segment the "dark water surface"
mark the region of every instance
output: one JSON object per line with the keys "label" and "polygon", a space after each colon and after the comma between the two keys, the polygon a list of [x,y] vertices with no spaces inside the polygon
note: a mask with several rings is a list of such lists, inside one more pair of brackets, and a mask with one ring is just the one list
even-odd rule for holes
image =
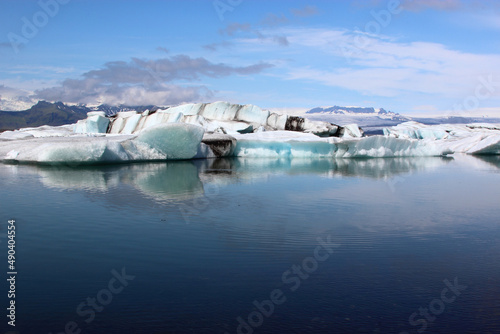
{"label": "dark water surface", "polygon": [[425,158],[350,160],[254,160],[236,159],[88,167],[42,167],[19,165],[0,165],[0,248],[4,261],[3,278],[7,271],[7,228],[9,219],[16,219],[16,328],[7,325],[8,287],[5,279],[1,286],[4,313],[0,333],[15,330],[22,334],[41,333],[351,333],[500,333],[500,162],[498,158],[458,156],[454,158]]}

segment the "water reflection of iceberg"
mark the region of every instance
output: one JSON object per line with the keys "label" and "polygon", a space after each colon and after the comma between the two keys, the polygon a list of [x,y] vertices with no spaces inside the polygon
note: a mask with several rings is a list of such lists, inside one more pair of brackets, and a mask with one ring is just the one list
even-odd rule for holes
{"label": "water reflection of iceberg", "polygon": [[241,182],[282,174],[292,175],[313,174],[325,177],[364,177],[376,179],[384,179],[403,174],[440,167],[453,160],[453,158],[437,157],[391,158],[357,159],[267,159],[223,158],[215,160],[200,160],[194,162],[199,166],[200,176],[204,182],[228,183]]}
{"label": "water reflection of iceberg", "polygon": [[160,200],[176,199],[180,200],[197,196],[204,195],[203,184],[198,175],[198,168],[190,161],[172,161],[174,162],[138,164],[129,165],[93,166],[75,168],[67,167],[33,167],[40,176],[43,184],[49,188],[70,189],[79,189],[104,192],[123,183],[131,185],[145,195]]}
{"label": "water reflection of iceberg", "polygon": [[200,196],[204,194],[204,189],[203,184],[200,179],[197,167],[190,161],[179,161],[170,163],[148,165],[147,173],[142,172],[140,164],[135,166],[132,178],[130,174],[126,174],[129,178],[127,181],[146,195],[154,198],[166,200],[171,199],[183,199]]}
{"label": "water reflection of iceberg", "polygon": [[491,166],[495,167],[499,169],[500,169],[500,156],[498,155],[476,155],[478,156],[474,156],[478,159],[485,162]]}
{"label": "water reflection of iceberg", "polygon": [[23,166],[23,170],[29,170],[39,175],[40,179],[45,186],[50,188],[84,190],[96,192],[104,192],[123,184],[132,186],[146,197],[156,200],[181,200],[203,196],[207,186],[214,185],[220,186],[226,184],[251,182],[265,179],[274,175],[299,175],[312,174],[324,177],[363,177],[375,179],[384,179],[399,175],[437,168],[454,159],[438,157],[424,158],[340,159],[260,159],[226,158],[125,165],[93,166],[75,168],[67,167],[45,167]]}

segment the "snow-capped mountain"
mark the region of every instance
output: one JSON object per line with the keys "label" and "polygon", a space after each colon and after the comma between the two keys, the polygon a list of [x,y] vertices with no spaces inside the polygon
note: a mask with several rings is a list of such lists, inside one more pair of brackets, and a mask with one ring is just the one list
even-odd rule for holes
{"label": "snow-capped mountain", "polygon": [[381,133],[383,127],[394,126],[400,123],[412,120],[412,118],[404,116],[394,112],[388,111],[382,108],[350,106],[343,107],[339,106],[331,106],[329,107],[318,107],[311,109],[305,113],[307,118],[314,120],[326,121],[343,126],[349,124],[355,123],[362,127],[366,133]]}
{"label": "snow-capped mountain", "polygon": [[411,119],[394,112],[388,111],[382,108],[364,107],[348,106],[344,107],[338,106],[331,106],[329,107],[317,107],[310,110],[306,112],[306,114],[313,115],[344,115],[362,117],[364,116],[369,117],[378,117],[382,119],[385,119],[397,121],[407,121]]}
{"label": "snow-capped mountain", "polygon": [[152,110],[158,108],[154,106],[120,106],[98,105],[67,104],[60,102],[53,102],[39,101],[25,109],[20,110],[13,108],[0,109],[0,131],[16,129],[24,127],[34,127],[44,125],[49,125],[54,126],[74,123],[79,120],[86,118],[89,111],[104,111],[108,116],[123,111],[137,111],[141,112],[147,109]]}

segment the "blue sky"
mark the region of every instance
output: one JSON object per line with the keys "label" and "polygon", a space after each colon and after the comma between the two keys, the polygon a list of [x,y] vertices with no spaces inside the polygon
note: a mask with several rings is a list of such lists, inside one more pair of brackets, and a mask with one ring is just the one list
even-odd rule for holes
{"label": "blue sky", "polygon": [[293,112],[320,106],[340,105],[372,106],[410,115],[500,115],[500,4],[494,1],[426,0],[307,1],[291,0],[180,0],[176,1],[84,0],[5,0],[0,3],[0,102],[44,100],[74,103],[142,104],[173,105],[188,102],[207,102],[221,100]]}

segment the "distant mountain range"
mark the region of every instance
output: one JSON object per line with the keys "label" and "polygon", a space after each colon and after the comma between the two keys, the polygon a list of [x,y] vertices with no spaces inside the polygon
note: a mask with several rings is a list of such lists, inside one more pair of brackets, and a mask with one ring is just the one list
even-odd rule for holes
{"label": "distant mountain range", "polygon": [[366,134],[378,134],[382,133],[382,128],[387,127],[394,126],[402,122],[413,121],[429,125],[436,124],[462,124],[483,122],[488,123],[500,123],[500,119],[496,118],[474,117],[451,116],[445,117],[412,117],[404,116],[398,113],[388,111],[382,108],[378,109],[370,107],[350,107],[333,106],[329,107],[319,107],[311,109],[305,113],[309,119],[325,121],[340,125],[355,123],[364,129]]}
{"label": "distant mountain range", "polygon": [[[141,112],[148,109],[155,110],[160,108],[154,105],[144,106],[112,106],[104,104],[91,106],[85,105],[70,105],[59,102],[54,103],[43,101],[40,101],[27,110],[19,111],[0,111],[0,131],[17,129],[27,127],[35,127],[45,125],[56,126],[75,123],[81,119],[85,119],[89,111],[103,111],[108,115],[112,115],[118,112],[135,110]],[[363,107],[350,107],[332,106],[330,107],[318,107],[311,109],[305,113],[306,117],[313,120],[321,120],[340,125],[355,123],[362,127],[368,133],[380,133],[382,127],[394,126],[400,123],[413,120],[425,124],[458,123],[472,123],[479,122],[500,123],[500,119],[476,117],[460,117],[456,116],[433,118],[414,118],[401,115],[381,108]]]}
{"label": "distant mountain range", "polygon": [[89,111],[104,111],[108,116],[118,112],[135,110],[140,111],[156,109],[158,107],[152,106],[118,106],[100,105],[96,106],[74,105],[67,105],[61,102],[52,103],[44,101],[40,101],[29,109],[21,111],[0,111],[0,131],[17,129],[27,127],[36,127],[44,125],[56,126],[75,123],[79,120],[86,118]]}
{"label": "distant mountain range", "polygon": [[401,115],[390,111],[388,111],[382,108],[378,109],[371,107],[350,107],[332,106],[330,107],[317,107],[310,110],[306,112],[306,114],[313,115],[340,115],[359,116],[378,117],[382,119],[387,119],[397,121],[407,121],[412,119]]}

